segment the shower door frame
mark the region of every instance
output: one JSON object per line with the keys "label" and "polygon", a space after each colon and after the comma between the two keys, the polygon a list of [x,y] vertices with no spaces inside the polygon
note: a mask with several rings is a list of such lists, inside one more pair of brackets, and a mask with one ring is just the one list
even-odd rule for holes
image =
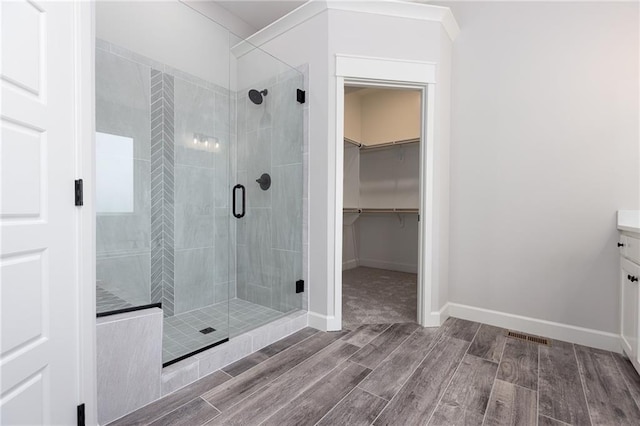
{"label": "shower door frame", "polygon": [[344,85],[418,90],[421,94],[420,175],[419,233],[418,246],[417,309],[417,322],[423,326],[440,326],[444,317],[440,311],[433,311],[433,302],[439,300],[438,294],[439,284],[433,271],[439,270],[434,253],[438,250],[433,237],[436,226],[434,220],[437,204],[433,197],[435,173],[434,165],[435,137],[434,131],[435,121],[435,93],[436,63],[344,55],[337,54],[336,59],[336,124],[335,153],[335,193],[333,263],[333,285],[329,284],[329,300],[333,302],[333,315],[327,316],[327,330],[340,330],[342,326],[342,237],[343,230],[344,106]]}

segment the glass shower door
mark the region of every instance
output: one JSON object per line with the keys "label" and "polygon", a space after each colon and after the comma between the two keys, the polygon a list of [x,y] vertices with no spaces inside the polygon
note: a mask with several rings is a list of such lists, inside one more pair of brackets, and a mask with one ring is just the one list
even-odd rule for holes
{"label": "glass shower door", "polygon": [[302,279],[303,162],[302,104],[297,101],[297,90],[303,88],[303,77],[301,73],[257,48],[248,48],[246,42],[233,48],[236,70],[237,146],[234,169],[232,173],[233,200],[235,205],[231,218],[236,227],[236,299],[231,300],[229,308],[231,336],[259,326],[302,307],[302,293],[296,292],[296,282]]}

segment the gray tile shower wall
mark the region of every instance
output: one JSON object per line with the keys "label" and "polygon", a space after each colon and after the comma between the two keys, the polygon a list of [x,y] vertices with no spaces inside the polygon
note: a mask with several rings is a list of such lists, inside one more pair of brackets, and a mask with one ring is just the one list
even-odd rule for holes
{"label": "gray tile shower wall", "polygon": [[[230,274],[234,258],[230,255],[233,251],[229,219],[229,179],[230,131],[229,97],[225,92],[204,87],[193,81],[175,78],[175,120],[177,156],[176,177],[176,314],[228,300],[230,293],[228,286],[233,285]],[[198,135],[201,139],[194,142],[194,135]]]}
{"label": "gray tile shower wall", "polygon": [[229,218],[229,168],[232,133],[236,128],[230,113],[229,90],[101,40],[97,40],[96,61],[97,131],[133,138],[134,144],[134,213],[97,215],[98,278],[103,289],[133,305],[161,302],[166,316],[188,311],[235,297],[236,291],[231,272],[235,267],[235,232],[231,232]]}
{"label": "gray tile shower wall", "polygon": [[214,92],[182,78],[176,78],[175,85],[175,125],[177,157],[176,174],[176,314],[212,304],[214,300],[213,274],[215,269],[214,260],[214,239],[215,235],[214,210],[215,153],[200,140],[194,141],[194,135],[215,135],[213,115],[215,104],[215,96]]}

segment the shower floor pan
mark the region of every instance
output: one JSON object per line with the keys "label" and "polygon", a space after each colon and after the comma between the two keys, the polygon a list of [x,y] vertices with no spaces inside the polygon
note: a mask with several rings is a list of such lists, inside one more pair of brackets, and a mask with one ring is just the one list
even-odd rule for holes
{"label": "shower floor pan", "polygon": [[[232,299],[227,302],[223,302],[173,316],[164,318],[163,327],[163,346],[162,361],[165,363],[196,351],[206,346],[211,345],[227,337],[233,337],[275,320],[285,315],[285,313],[240,299]],[[206,329],[206,334],[200,331]],[[207,330],[211,327],[214,331]]]}

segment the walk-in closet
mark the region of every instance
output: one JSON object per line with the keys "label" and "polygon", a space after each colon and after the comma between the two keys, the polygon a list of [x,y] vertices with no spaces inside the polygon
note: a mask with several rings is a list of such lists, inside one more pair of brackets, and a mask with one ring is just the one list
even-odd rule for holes
{"label": "walk-in closet", "polygon": [[356,86],[345,86],[344,127],[343,250],[343,325],[347,328],[366,323],[412,322],[417,320],[417,280],[419,243],[421,95],[418,90]]}

